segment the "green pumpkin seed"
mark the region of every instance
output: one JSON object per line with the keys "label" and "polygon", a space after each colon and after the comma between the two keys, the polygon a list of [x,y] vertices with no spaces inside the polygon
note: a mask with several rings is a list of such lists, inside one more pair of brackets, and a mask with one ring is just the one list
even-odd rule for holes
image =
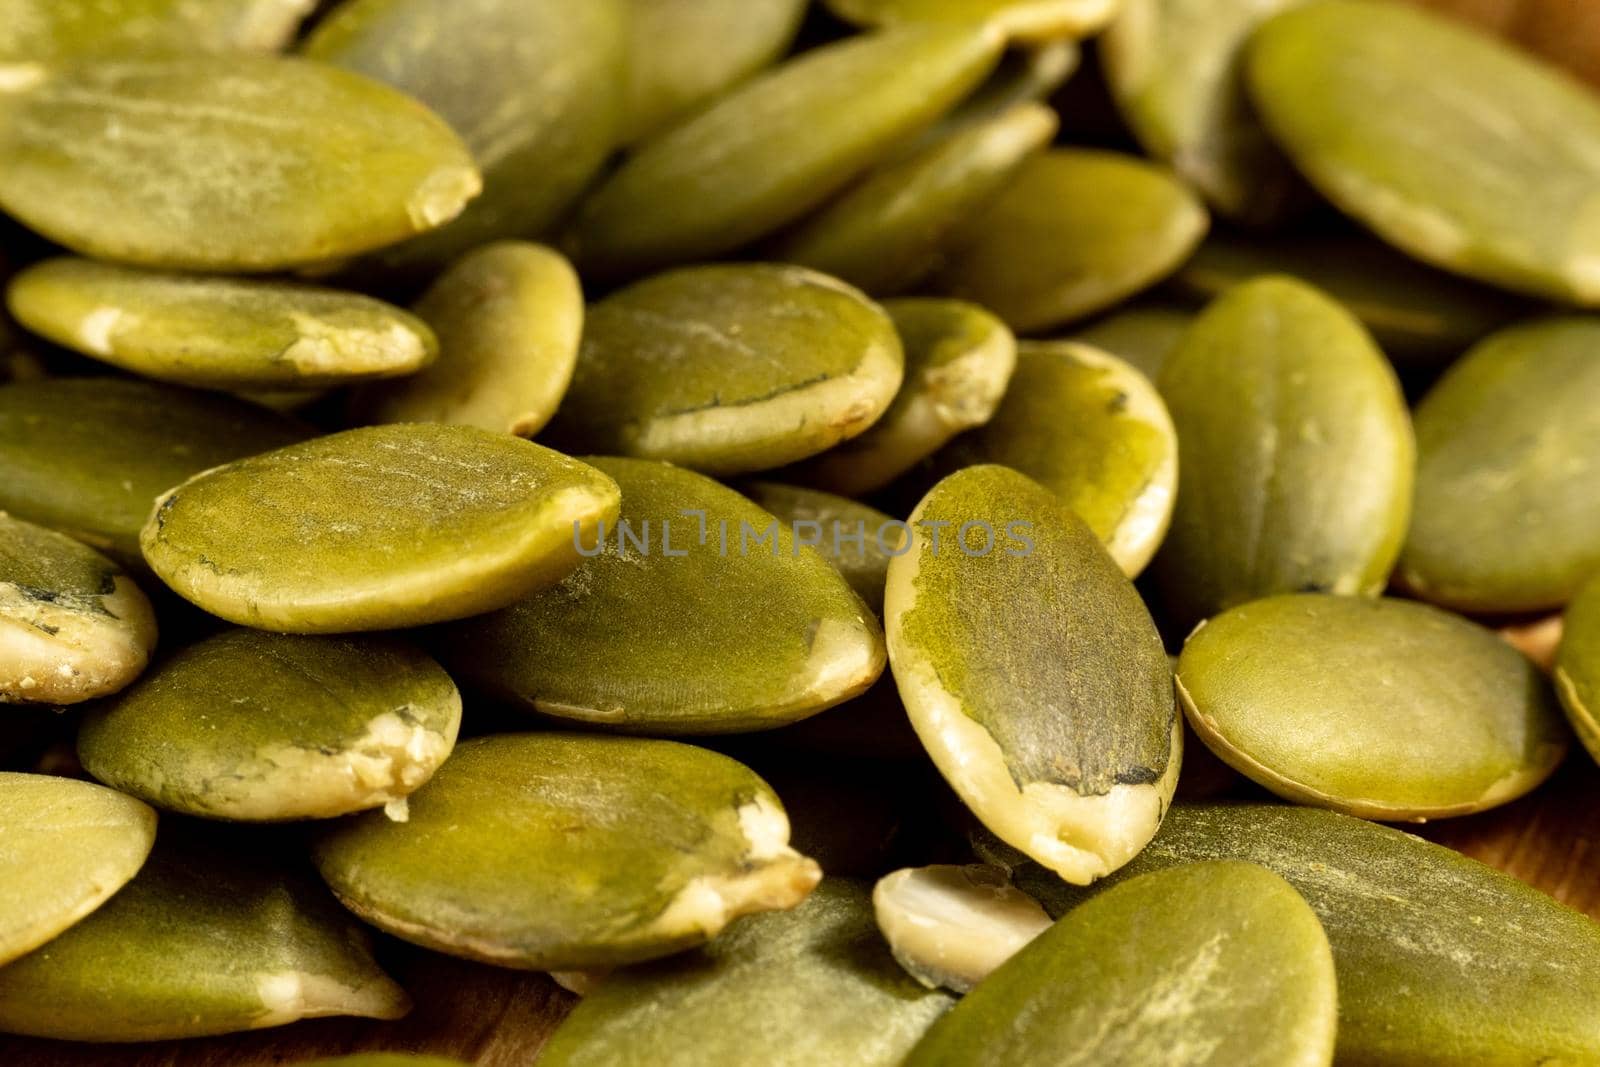
{"label": "green pumpkin seed", "polygon": [[157,622],[149,600],[120,567],[96,551],[64,535],[0,514],[0,703],[71,704],[111,694],[127,685],[143,670],[156,643]]}
{"label": "green pumpkin seed", "polygon": [[1180,269],[1173,282],[1178,289],[1208,301],[1247,281],[1263,275],[1288,274],[1321,289],[1361,320],[1387,355],[1402,362],[1431,365],[1455,359],[1467,347],[1519,316],[1525,303],[1500,291],[1431,269],[1369,237],[1298,235],[1284,238],[1214,236]]}
{"label": "green pumpkin seed", "polygon": [[616,484],[593,468],[530,442],[470,427],[408,424],[344,431],[205,472],[162,495],[140,534],[147,565],[175,591],[206,611],[242,625],[294,633],[332,633],[409,627],[496,610],[559,580],[580,562],[576,542],[618,514]]}
{"label": "green pumpkin seed", "polygon": [[332,817],[388,804],[390,816],[404,818],[404,798],[424,783],[451,752],[460,723],[461,701],[451,680],[430,658],[396,641],[374,638],[316,638],[235,629],[207,639],[168,659],[133,688],[91,710],[80,729],[77,752],[86,770],[103,782],[164,809],[211,818],[258,821]]}
{"label": "green pumpkin seed", "polygon": [[393,1020],[410,1010],[408,996],[375,964],[361,929],[312,879],[281,858],[262,854],[238,839],[167,825],[143,869],[115,897],[44,947],[0,969],[0,1031],[66,1040],[106,1042],[148,1041],[211,1035],[277,1026],[308,1018],[344,1015]]}
{"label": "green pumpkin seed", "polygon": [[873,896],[877,924],[897,959],[907,972],[928,988],[944,987],[965,994],[1052,924],[1039,902],[1009,884],[1003,871],[986,865],[946,866],[901,869],[878,881]]}
{"label": "green pumpkin seed", "polygon": [[1592,305],[1600,301],[1600,104],[1586,87],[1500,41],[1426,11],[1363,0],[1321,0],[1271,19],[1253,38],[1247,72],[1254,101],[1271,132],[1313,184],[1335,204],[1403,251],[1436,266],[1531,295]]}
{"label": "green pumpkin seed", "polygon": [[867,889],[852,881],[828,879],[795,910],[748,918],[697,952],[615,974],[579,1004],[543,1049],[540,1062],[547,1067],[696,1067],[711,1063],[758,1063],[772,1067],[812,1067],[823,1064],[849,1064],[853,1067],[897,1067],[924,1031],[952,1002],[947,994],[923,989],[898,968],[874,926]]}
{"label": "green pumpkin seed", "polygon": [[789,824],[775,794],[755,774],[724,756],[675,742],[544,733],[487,737],[465,742],[426,786],[410,798],[410,821],[397,824],[375,811],[335,825],[315,846],[318,868],[347,907],[386,932],[436,950],[505,966],[547,970],[588,969],[649,960],[704,943],[740,915],[795,906],[821,878],[817,865],[788,847]]}
{"label": "green pumpkin seed", "polygon": [[[1600,1022],[1592,1008],[1600,994],[1600,924],[1511,877],[1456,852],[1393,829],[1321,809],[1278,805],[1176,805],[1149,847],[1107,886],[1145,873],[1206,860],[1244,860],[1272,869],[1292,884],[1316,911],[1333,949],[1339,988],[1338,1063],[1361,1067],[1438,1067],[1591,1062],[1600,1056]],[[1058,915],[1086,895],[1034,868],[1017,872],[1020,885]]]}
{"label": "green pumpkin seed", "polygon": [[1194,316],[1186,311],[1159,305],[1140,305],[1121,310],[1077,332],[1072,339],[1114,356],[1130,365],[1153,382],[1158,381],[1166,363],[1193,323]]}
{"label": "green pumpkin seed", "polygon": [[1071,1063],[1215,1065],[1219,1067],[1324,1067],[1332,1063],[1337,1019],[1334,958],[1316,913],[1286,880],[1258,865],[1236,862],[1207,862],[1132,878],[1094,897],[1021,950],[932,1027],[906,1062],[908,1066],[1004,1063],[1022,1066]]}
{"label": "green pumpkin seed", "polygon": [[988,423],[998,409],[1017,362],[1017,343],[1005,324],[982,308],[964,302],[931,298],[906,298],[885,303],[905,351],[905,379],[888,410],[863,433],[806,463],[794,472],[795,479],[842,494],[861,495],[881,489],[931,455],[962,431]]}
{"label": "green pumpkin seed", "polygon": [[144,382],[92,378],[43,380],[0,386],[0,466],[7,474],[0,482],[0,508],[17,517],[59,529],[106,552],[124,564],[141,562],[138,534],[158,495],[207,468],[302,440],[309,432],[299,424],[259,407],[230,398]]}
{"label": "green pumpkin seed", "polygon": [[1126,0],[1100,42],[1107,83],[1125,120],[1146,151],[1167,162],[1224,215],[1262,223],[1281,215],[1300,187],[1293,170],[1268,137],[1249,103],[1244,83],[1244,45],[1255,28],[1272,15],[1301,0]]}
{"label": "green pumpkin seed", "polygon": [[1197,199],[1166,172],[1146,162],[1116,153],[1081,149],[1053,149],[1027,160],[1007,187],[985,209],[975,214],[951,239],[948,265],[934,278],[933,285],[947,295],[969,299],[994,311],[1020,333],[1036,332],[1083,318],[1112,306],[1165,278],[1189,256],[1208,228],[1206,212]]}
{"label": "green pumpkin seed", "polygon": [[1596,699],[1600,691],[1600,591],[1600,582],[1591,581],[1568,608],[1556,658],[1554,676],[1562,705],[1580,740],[1591,756],[1600,762],[1600,700]]}
{"label": "green pumpkin seed", "polygon": [[1419,597],[1461,610],[1479,612],[1538,611],[1564,605],[1600,566],[1600,468],[1591,460],[1600,414],[1589,400],[1600,383],[1600,365],[1593,356],[1600,339],[1600,318],[1564,317],[1533,321],[1496,333],[1471,350],[1440,379],[1416,408],[1418,455],[1416,499],[1412,527],[1400,563],[1399,580]]}
{"label": "green pumpkin seed", "polygon": [[81,259],[57,258],[33,266],[13,279],[5,294],[9,308],[24,326],[56,343],[143,376],[185,385],[231,389],[275,389],[332,385],[364,379],[409,374],[432,362],[438,350],[433,333],[421,320],[379,301],[354,294],[284,282],[200,277],[120,267]]}
{"label": "green pumpkin seed", "polygon": [[946,240],[961,222],[1000,191],[1027,157],[1047,146],[1059,125],[1055,113],[1043,105],[1024,103],[986,119],[966,124],[907,158],[878,169],[773,246],[772,257],[809,266],[845,280],[877,295],[908,291],[939,266]]}
{"label": "green pumpkin seed", "polygon": [[934,459],[934,471],[944,473],[983,463],[996,463],[1016,469],[1055,492],[1100,538],[1123,571],[1132,577],[1143,570],[1162,541],[1172,514],[1178,476],[1177,438],[1166,407],[1150,382],[1130,366],[1103,352],[1075,342],[1024,342],[1018,346],[1017,368],[1000,408],[986,425],[957,439]]}
{"label": "green pumpkin seed", "polygon": [[139,871],[155,841],[157,814],[140,801],[90,783],[52,776],[0,772],[0,919],[0,965],[14,960],[49,942],[101,906]]}
{"label": "green pumpkin seed", "polygon": [[676,0],[629,0],[628,88],[622,134],[623,143],[633,143],[670,125],[777,60],[788,48],[799,29],[806,9],[806,0],[698,0],[689,4]]}
{"label": "green pumpkin seed", "polygon": [[810,456],[866,429],[886,410],[903,380],[903,351],[889,316],[855,289],[807,269],[772,263],[687,267],[644,280],[601,301],[589,311],[574,379],[550,430],[550,438],[569,452],[592,451],[666,460],[718,475],[766,470]]}
{"label": "green pumpkin seed", "polygon": [[1206,622],[1187,641],[1178,668],[1178,690],[1191,725],[1210,748],[1240,772],[1283,797],[1373,819],[1417,821],[1476,812],[1508,802],[1536,787],[1551,774],[1567,750],[1568,735],[1548,686],[1534,666],[1491,631],[1430,606],[1398,600],[1303,594],[1268,598],[1236,607]]}
{"label": "green pumpkin seed", "polygon": [[619,522],[581,535],[581,551],[590,558],[554,589],[528,597],[507,610],[440,629],[436,644],[452,672],[509,701],[547,715],[623,730],[695,735],[771,728],[806,717],[863,692],[881,673],[886,659],[881,632],[871,612],[826,559],[804,547],[800,535],[737,493],[700,475],[659,462],[594,458],[593,464],[620,484],[624,503]]}
{"label": "green pumpkin seed", "polygon": [[912,546],[890,563],[885,616],[893,673],[912,722],[933,761],[967,806],[996,834],[1070,880],[1086,883],[1126,863],[1155,833],[1179,776],[1181,736],[1167,657],[1143,602],[1091,530],[1050,491],[1013,470],[982,465],[957,472],[935,486],[911,515]]}
{"label": "green pumpkin seed", "polygon": [[622,109],[626,32],[624,0],[369,0],[347,0],[320,24],[306,46],[307,54],[397,87],[436,110],[459,133],[483,169],[483,194],[446,228],[381,256],[380,262],[399,269],[436,268],[491,240],[538,237],[560,220],[613,148]]}
{"label": "green pumpkin seed", "polygon": [[1372,596],[1383,590],[1403,540],[1410,510],[1415,446],[1405,403],[1392,369],[1355,317],[1318,291],[1290,278],[1268,277],[1240,285],[1207,307],[1165,368],[1160,388],[1174,420],[1186,471],[1167,540],[1156,566],[1163,596],[1176,621],[1185,626],[1250,599],[1300,590]]}
{"label": "green pumpkin seed", "polygon": [[758,480],[741,486],[742,492],[794,533],[820,531],[820,539],[815,548],[835,566],[854,592],[877,614],[881,614],[889,560],[902,534],[902,527],[891,516],[852,499],[808,488]]}
{"label": "green pumpkin seed", "polygon": [[719,256],[773,231],[818,205],[912,134],[925,127],[980,82],[998,60],[1000,35],[972,26],[918,26],[858,37],[808,52],[734,90],[636,152],[585,202],[574,235],[583,272],[610,278],[640,274],[675,263]]}
{"label": "green pumpkin seed", "polygon": [[358,402],[358,411],[375,422],[452,422],[525,437],[537,433],[553,415],[569,385],[577,357],[584,316],[583,296],[577,276],[563,256],[542,246],[519,242],[499,242],[467,254],[438,279],[414,309],[439,335],[442,356],[436,364],[411,378],[371,388]]}
{"label": "green pumpkin seed", "polygon": [[407,97],[364,78],[305,60],[240,54],[163,59],[124,59],[77,66],[26,90],[0,94],[0,207],[31,228],[81,254],[148,267],[228,271],[265,271],[320,263],[385,246],[453,219],[479,190],[480,178],[460,140],[440,119]]}
{"label": "green pumpkin seed", "polygon": [[842,19],[866,27],[891,26],[905,23],[988,22],[1015,39],[1023,41],[1047,41],[1061,37],[1084,38],[1098,33],[1115,15],[1120,0],[826,0],[826,6]]}

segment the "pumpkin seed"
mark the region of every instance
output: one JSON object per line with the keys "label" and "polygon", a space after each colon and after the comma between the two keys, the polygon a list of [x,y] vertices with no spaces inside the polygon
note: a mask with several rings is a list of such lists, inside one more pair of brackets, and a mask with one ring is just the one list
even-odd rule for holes
{"label": "pumpkin seed", "polygon": [[865,432],[806,463],[795,472],[796,479],[843,494],[860,495],[881,489],[928,457],[962,431],[985,424],[995,415],[1017,362],[1017,341],[1004,323],[980,307],[959,301],[928,298],[906,298],[885,303],[904,348],[906,369],[903,384],[888,409]]}
{"label": "pumpkin seed", "polygon": [[1148,153],[1167,162],[1225,216],[1255,222],[1267,222],[1282,214],[1299,192],[1297,176],[1262,127],[1249,102],[1244,83],[1244,47],[1252,31],[1268,18],[1301,0],[1126,0],[1101,40],[1101,55],[1108,85],[1123,118]]}
{"label": "pumpkin seed", "polygon": [[973,26],[914,26],[855,38],[813,50],[729,92],[691,118],[640,148],[589,198],[579,214],[574,238],[583,272],[609,278],[636,275],[676,263],[723,255],[804,215],[889,152],[897,142],[925,127],[981,81],[999,58],[1001,36]]}
{"label": "pumpkin seed", "polygon": [[300,59],[236,54],[157,59],[129,58],[79,65],[27,89],[0,94],[0,207],[43,235],[81,254],[148,267],[228,271],[267,271],[324,262],[378,248],[453,219],[479,190],[480,179],[464,146],[444,122],[409,98],[359,76]]}
{"label": "pumpkin seed", "polygon": [[903,526],[889,515],[851,499],[808,488],[758,480],[741,486],[742,492],[792,532],[818,530],[821,538],[814,547],[833,564],[853,590],[873,611],[881,615],[889,560],[900,539]]}
{"label": "pumpkin seed", "polygon": [[43,947],[0,970],[0,1031],[74,1041],[146,1041],[211,1035],[283,1025],[302,1019],[341,1015],[394,1020],[411,1007],[404,991],[379,969],[357,924],[310,878],[282,860],[250,848],[238,838],[167,826],[141,872],[103,906]]}
{"label": "pumpkin seed", "polygon": [[1592,305],[1600,303],[1600,104],[1584,86],[1500,41],[1414,7],[1352,0],[1323,0],[1287,12],[1266,23],[1253,38],[1247,69],[1252,97],[1271,132],[1311,182],[1334,203],[1398,248],[1432,265],[1535,296]]}
{"label": "pumpkin seed", "polygon": [[1158,305],[1136,305],[1114,313],[1078,331],[1072,339],[1107,353],[1129,364],[1152,382],[1158,381],[1167,361],[1176,349],[1195,319],[1193,315],[1180,309]]}
{"label": "pumpkin seed", "polygon": [[856,289],[807,269],[772,263],[688,267],[649,278],[610,296],[590,309],[574,379],[550,430],[550,438],[568,451],[608,452],[671,461],[719,475],[764,470],[816,454],[868,428],[888,407],[903,379],[903,351],[890,318]]}
{"label": "pumpkin seed", "polygon": [[142,672],[156,643],[157,621],[149,600],[120,567],[96,551],[64,535],[0,514],[0,705],[13,702],[65,705],[108,695],[124,687]]}
{"label": "pumpkin seed", "polygon": [[924,22],[990,22],[1012,38],[1023,41],[1047,41],[1061,37],[1083,38],[1097,34],[1115,15],[1120,0],[826,0],[826,6],[841,18],[861,26],[872,27]]}
{"label": "pumpkin seed", "polygon": [[897,1067],[925,1030],[952,1003],[948,994],[923,989],[898,968],[875,929],[867,888],[849,880],[827,879],[796,909],[748,918],[694,953],[619,972],[586,997],[559,1028],[540,1054],[545,1067],[695,1067],[708,1063],[759,1063],[776,1067],[847,1063],[860,1067]]}
{"label": "pumpkin seed", "polygon": [[942,140],[963,128],[984,123],[1023,104],[1047,102],[1078,68],[1082,60],[1082,48],[1072,39],[1058,39],[1036,45],[1007,49],[987,79],[951,110],[920,134],[906,143],[906,148],[891,158],[902,158]]}
{"label": "pumpkin seed", "polygon": [[1023,160],[1048,145],[1059,123],[1054,112],[1040,104],[1024,103],[987,119],[970,122],[911,156],[879,168],[775,244],[772,256],[830,273],[877,295],[908,291],[939,266],[947,238],[963,220],[1001,191]]}
{"label": "pumpkin seed", "polygon": [[901,869],[878,881],[873,895],[877,924],[905,971],[929,988],[945,987],[966,994],[1004,962],[1051,925],[1051,920],[1037,901],[1010,885],[1004,872],[988,865],[946,866]]}
{"label": "pumpkin seed", "polygon": [[[1600,990],[1600,925],[1518,880],[1455,852],[1388,827],[1316,808],[1253,804],[1175,805],[1150,847],[1105,885],[1145,873],[1206,860],[1245,860],[1274,870],[1292,884],[1314,908],[1333,948],[1338,983],[1340,1064],[1452,1067],[1590,1061],[1600,1054],[1600,1023],[1592,1009]],[[1018,871],[1019,884],[1058,915],[1086,895],[1034,868]]]}
{"label": "pumpkin seed", "polygon": [[580,550],[591,558],[553,589],[524,599],[507,610],[443,627],[435,636],[441,657],[457,675],[508,701],[543,714],[621,730],[693,734],[737,732],[774,727],[806,717],[864,691],[881,673],[886,659],[881,632],[871,612],[825,559],[803,547],[801,536],[737,493],[703,476],[662,463],[622,459],[590,460],[620,485],[625,503],[616,527],[582,534]]}
{"label": "pumpkin seed", "polygon": [[96,785],[71,779],[0,771],[0,893],[0,964],[8,963],[45,944],[100,907],[137,873],[154,844],[157,814],[142,802]]}
{"label": "pumpkin seed", "polygon": [[470,427],[411,424],[344,431],[201,473],[159,498],[140,537],[147,564],[175,591],[208,612],[242,625],[294,633],[334,633],[413,626],[495,610],[558,581],[580,562],[576,542],[616,516],[619,503],[616,484],[593,468],[530,442]]}
{"label": "pumpkin seed", "polygon": [[402,271],[434,269],[493,239],[537,237],[558,223],[613,149],[621,115],[626,41],[625,0],[460,0],[442,5],[434,0],[346,0],[321,23],[306,45],[307,54],[395,86],[433,108],[459,133],[483,169],[483,194],[445,229],[381,255],[380,263]]}
{"label": "pumpkin seed", "polygon": [[1592,357],[1600,336],[1600,318],[1560,317],[1525,323],[1494,334],[1472,349],[1437,382],[1416,408],[1418,459],[1414,517],[1397,578],[1419,597],[1461,610],[1479,612],[1535,611],[1563,606],[1600,564],[1600,466],[1591,461],[1600,414],[1585,398],[1600,384],[1600,366]]}
{"label": "pumpkin seed", "polygon": [[948,295],[968,299],[991,309],[1020,333],[1031,333],[1066,324],[1110,307],[1162,280],[1176,269],[1198,245],[1209,223],[1199,200],[1162,169],[1127,155],[1088,149],[1053,149],[1028,159],[1005,189],[952,236],[947,265],[934,277],[933,286]]}
{"label": "pumpkin seed", "polygon": [[1600,591],[1600,582],[1591,581],[1568,608],[1557,654],[1554,675],[1561,703],[1580,740],[1591,756],[1600,761],[1600,722],[1597,718],[1600,702],[1596,698],[1600,690]]}
{"label": "pumpkin seed", "polygon": [[532,437],[551,419],[571,380],[583,325],[583,295],[576,275],[563,256],[540,245],[506,241],[486,246],[464,256],[436,281],[414,309],[439,334],[442,356],[438,363],[412,378],[372,387],[358,402],[359,413],[380,422],[442,422],[477,426],[488,430]]}
{"label": "pumpkin seed", "polygon": [[373,811],[333,826],[316,844],[317,865],[340,899],[357,914],[387,932],[433,949],[504,966],[549,970],[587,969],[649,960],[704,943],[741,915],[799,904],[821,878],[817,865],[788,847],[789,824],[775,794],[755,774],[726,757],[676,742],[543,733],[486,737],[464,742],[426,786],[411,797],[409,822],[396,823]]}
{"label": "pumpkin seed", "polygon": [[1568,735],[1548,686],[1535,667],[1491,631],[1430,606],[1398,600],[1303,594],[1268,598],[1236,607],[1208,621],[1189,638],[1178,666],[1178,691],[1191,725],[1211,749],[1240,772],[1283,797],[1368,818],[1418,821],[1485,810],[1519,797],[1547,779],[1566,752]]}
{"label": "pumpkin seed", "polygon": [[1126,863],[1154,834],[1175,787],[1180,763],[1181,730],[1175,709],[1170,668],[1155,627],[1138,595],[1091,530],[1055,495],[1015,470],[981,465],[955,473],[933,488],[911,516],[912,545],[890,563],[885,618],[894,676],[910,717],[932,760],[974,814],[997,835],[1071,881],[1087,883]]}
{"label": "pumpkin seed", "polygon": [[200,277],[120,267],[81,259],[56,258],[19,273],[7,289],[7,303],[18,320],[30,330],[68,348],[147,377],[193,386],[238,389],[314,387],[411,373],[433,361],[438,349],[432,332],[423,322],[387,304],[359,295],[286,282]]}
{"label": "pumpkin seed", "polygon": [[945,473],[981,463],[1001,464],[1022,472],[1056,493],[1100,538],[1123,571],[1133,577],[1143,570],[1162,541],[1172,514],[1178,478],[1177,438],[1166,407],[1150,382],[1129,365],[1092,347],[1073,342],[1024,342],[1019,345],[1016,371],[998,411],[986,425],[957,439],[934,458],[933,469]]}
{"label": "pumpkin seed", "polygon": [[1324,1067],[1332,1062],[1337,1018],[1334,959],[1317,915],[1288,882],[1260,865],[1209,861],[1132,878],[1097,895],[1026,946],[934,1025],[907,1060],[907,1065],[1008,1063],[1022,1065],[1074,1063],[1214,1065],[1232,1067]]}
{"label": "pumpkin seed", "polygon": [[700,0],[688,4],[675,0],[629,0],[628,88],[621,141],[630,144],[663,129],[777,60],[788,48],[799,29],[807,6],[806,0]]}
{"label": "pumpkin seed", "polygon": [[461,701],[451,680],[432,659],[396,641],[374,638],[316,638],[234,629],[207,639],[171,657],[133,688],[91,710],[80,728],[77,752],[86,770],[100,781],[165,809],[203,817],[255,821],[332,817],[387,804],[392,817],[404,817],[404,798],[423,784],[451,752],[460,723]]}
{"label": "pumpkin seed", "polygon": [[1175,424],[1186,473],[1157,569],[1163,598],[1179,624],[1187,626],[1244,601],[1279,593],[1313,591],[1372,596],[1382,591],[1403,541],[1410,510],[1415,448],[1405,402],[1392,369],[1355,317],[1317,290],[1286,277],[1267,277],[1237,286],[1206,308],[1164,370],[1161,387]]}
{"label": "pumpkin seed", "polygon": [[7,474],[0,482],[0,508],[17,517],[59,529],[107,553],[123,564],[142,563],[137,537],[157,496],[200,471],[246,456],[288,445],[310,432],[297,423],[256,406],[230,398],[149,383],[104,378],[44,380],[0,385],[0,466]]}

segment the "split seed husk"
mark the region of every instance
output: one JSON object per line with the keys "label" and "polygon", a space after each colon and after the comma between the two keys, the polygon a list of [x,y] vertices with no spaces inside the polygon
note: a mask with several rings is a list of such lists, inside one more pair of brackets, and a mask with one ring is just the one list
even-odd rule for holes
{"label": "split seed husk", "polygon": [[740,488],[745,495],[795,533],[809,535],[820,529],[815,549],[832,563],[857,595],[874,611],[881,616],[889,562],[904,530],[890,515],[852,499],[804,487],[766,481],[744,483]]}
{"label": "split seed husk", "polygon": [[317,864],[336,894],[356,914],[393,935],[444,952],[503,966],[542,970],[582,970],[642,962],[703,944],[739,915],[795,906],[821,878],[816,864],[788,847],[789,824],[775,794],[754,773],[724,756],[676,742],[551,733],[487,736],[463,743],[429,783],[409,799],[410,820],[399,824],[374,811],[333,826],[315,845]]}
{"label": "split seed husk", "polygon": [[900,965],[927,988],[944,987],[964,995],[1051,925],[1051,919],[1038,902],[1010,884],[1004,871],[987,865],[939,866],[900,869],[877,881],[873,896],[877,924]]}
{"label": "split seed husk", "polygon": [[330,633],[401,628],[493,611],[558,581],[580,563],[575,540],[593,536],[597,522],[614,520],[620,503],[615,483],[592,467],[527,441],[466,426],[407,424],[345,431],[204,472],[160,497],[140,537],[146,562],[174,590],[205,610],[241,625],[293,633]]}

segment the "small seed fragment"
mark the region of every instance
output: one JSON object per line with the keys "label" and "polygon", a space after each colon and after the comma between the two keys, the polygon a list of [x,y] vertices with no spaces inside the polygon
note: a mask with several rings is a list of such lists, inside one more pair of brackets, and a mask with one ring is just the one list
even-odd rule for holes
{"label": "small seed fragment", "polygon": [[877,924],[901,965],[924,986],[967,993],[1052,924],[1040,904],[1010,884],[1003,871],[987,865],[913,867],[894,872],[878,881],[873,896]]}

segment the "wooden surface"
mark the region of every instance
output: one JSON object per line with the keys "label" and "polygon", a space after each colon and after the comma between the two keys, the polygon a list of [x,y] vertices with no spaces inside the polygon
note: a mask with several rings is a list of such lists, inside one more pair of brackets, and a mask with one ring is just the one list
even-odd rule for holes
{"label": "wooden surface", "polygon": [[[525,1067],[535,1061],[543,1042],[575,1000],[542,975],[504,971],[425,953],[388,941],[383,946],[383,961],[414,996],[417,1007],[407,1019],[394,1023],[325,1019],[233,1037],[147,1045],[89,1046],[0,1037],[0,1065],[7,1067],[275,1067],[319,1056],[366,1050],[427,1051],[490,1067]],[[1592,814],[1600,802],[1600,770],[1579,750],[1550,783],[1529,798],[1486,814],[1411,829],[1519,877],[1574,907],[1600,919],[1600,822]]]}

